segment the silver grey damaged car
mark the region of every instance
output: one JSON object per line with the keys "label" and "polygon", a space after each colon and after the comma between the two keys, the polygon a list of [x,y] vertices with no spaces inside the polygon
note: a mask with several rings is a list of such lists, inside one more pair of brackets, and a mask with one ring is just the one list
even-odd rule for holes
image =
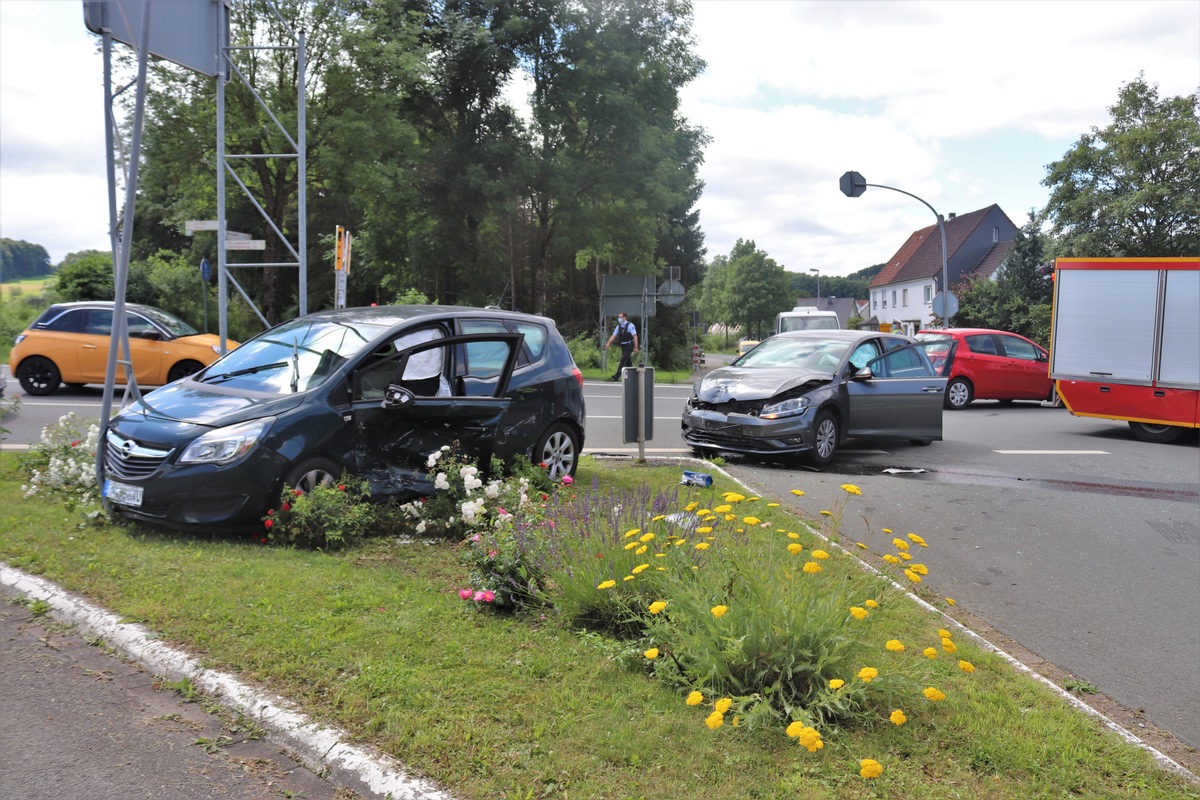
{"label": "silver grey damaged car", "polygon": [[782,333],[769,338],[728,366],[713,370],[696,383],[682,415],[682,434],[686,443],[697,452],[723,451],[761,456],[805,455],[817,467],[828,464],[844,441],[857,437],[902,439],[921,446],[942,438],[942,403],[947,379],[938,375],[924,349],[928,345],[901,335],[868,331],[837,330]]}

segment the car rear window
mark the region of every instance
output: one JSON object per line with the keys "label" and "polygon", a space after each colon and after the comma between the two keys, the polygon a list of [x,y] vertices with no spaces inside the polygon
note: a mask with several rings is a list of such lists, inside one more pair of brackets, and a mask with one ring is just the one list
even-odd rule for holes
{"label": "car rear window", "polygon": [[971,352],[982,354],[999,355],[995,343],[993,336],[989,334],[977,334],[964,337]]}

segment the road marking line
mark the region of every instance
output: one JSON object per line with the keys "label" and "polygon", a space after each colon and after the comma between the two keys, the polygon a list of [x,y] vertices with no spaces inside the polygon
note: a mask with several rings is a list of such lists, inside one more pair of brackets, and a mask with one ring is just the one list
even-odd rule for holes
{"label": "road marking line", "polygon": [[1000,454],[1027,455],[1110,455],[1110,452],[1101,450],[994,450],[993,452]]}

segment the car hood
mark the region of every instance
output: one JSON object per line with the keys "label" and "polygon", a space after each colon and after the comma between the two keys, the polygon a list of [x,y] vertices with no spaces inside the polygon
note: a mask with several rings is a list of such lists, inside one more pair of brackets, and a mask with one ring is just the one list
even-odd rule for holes
{"label": "car hood", "polygon": [[305,395],[255,395],[240,391],[225,390],[218,386],[210,386],[189,378],[149,392],[142,400],[132,404],[121,412],[122,419],[138,418],[212,427],[221,427],[267,416],[278,415],[300,404]]}
{"label": "car hood", "polygon": [[695,395],[702,401],[708,403],[768,399],[786,391],[809,384],[818,385],[830,382],[834,378],[831,373],[807,370],[754,368],[728,366],[716,369],[706,375],[695,386]]}

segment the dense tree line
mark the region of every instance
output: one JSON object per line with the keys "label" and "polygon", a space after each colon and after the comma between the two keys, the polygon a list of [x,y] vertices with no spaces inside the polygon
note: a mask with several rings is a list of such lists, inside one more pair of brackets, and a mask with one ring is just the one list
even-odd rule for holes
{"label": "dense tree line", "polygon": [[[386,302],[412,288],[441,303],[495,304],[553,315],[568,333],[596,327],[600,277],[607,273],[661,275],[665,266],[682,267],[684,281],[700,281],[704,250],[694,206],[702,188],[696,176],[706,135],[679,115],[679,92],[704,66],[694,53],[689,0],[284,0],[276,4],[293,29],[307,30],[309,308],[332,305],[332,232],[341,224],[356,235],[348,303]],[[146,257],[162,249],[215,261],[214,235],[182,236],[183,221],[216,217],[214,83],[169,65],[158,65],[150,92],[134,256]],[[285,130],[296,130],[298,65],[293,50],[236,50],[234,61],[281,124],[272,123],[255,96],[236,80],[226,86],[227,153],[287,153]],[[231,161],[234,171],[288,238],[298,225],[296,159],[260,158]],[[235,270],[272,322],[294,314],[298,303],[296,269]],[[234,4],[232,32],[240,45],[290,45],[288,32],[262,0]],[[291,261],[289,252],[231,180],[226,202],[228,227],[268,240],[262,263]],[[508,100],[513,85],[528,87],[528,106]]]}
{"label": "dense tree line", "polygon": [[47,276],[51,273],[53,268],[47,251],[42,245],[0,237],[0,281],[14,281]]}

